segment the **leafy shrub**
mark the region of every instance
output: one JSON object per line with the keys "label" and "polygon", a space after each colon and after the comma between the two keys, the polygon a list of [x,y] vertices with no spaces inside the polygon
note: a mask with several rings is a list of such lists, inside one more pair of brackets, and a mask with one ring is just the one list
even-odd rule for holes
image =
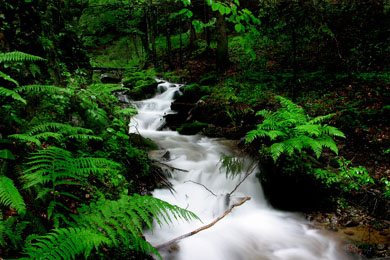
{"label": "leafy shrub", "polygon": [[361,188],[374,183],[374,181],[366,169],[362,166],[355,167],[351,167],[352,163],[344,158],[339,158],[337,162],[339,166],[338,169],[314,169],[313,173],[317,179],[321,180],[327,187],[335,186],[346,192],[354,190],[360,190]]}
{"label": "leafy shrub", "polygon": [[318,117],[311,119],[305,114],[303,109],[288,99],[278,96],[281,106],[275,113],[267,110],[260,110],[256,115],[264,116],[264,121],[258,125],[256,130],[249,131],[246,136],[246,142],[250,144],[255,138],[262,137],[267,137],[274,142],[269,148],[269,152],[275,162],[282,154],[286,154],[291,157],[296,151],[302,153],[304,149],[311,149],[318,159],[324,147],[328,148],[337,154],[338,150],[337,146],[332,137],[333,136],[345,138],[344,134],[336,128],[321,123],[334,115],[332,114]]}

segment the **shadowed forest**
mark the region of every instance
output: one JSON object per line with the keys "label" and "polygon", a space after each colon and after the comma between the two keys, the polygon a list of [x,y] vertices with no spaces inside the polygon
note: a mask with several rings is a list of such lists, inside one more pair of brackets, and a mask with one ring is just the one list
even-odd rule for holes
{"label": "shadowed forest", "polygon": [[[312,228],[329,231],[344,241],[346,253],[357,259],[389,259],[390,255],[390,2],[386,0],[345,1],[338,0],[47,0],[2,0],[0,7],[0,259],[162,259],[158,250],[144,236],[145,230],[158,229],[158,225],[176,225],[179,221],[196,222],[199,218],[196,213],[152,196],[152,191],[158,188],[173,189],[169,179],[173,171],[181,171],[150,154],[163,148],[139,132],[129,130],[129,122],[137,116],[139,108],[136,104],[167,90],[161,87],[161,83],[181,84],[170,107],[175,112],[164,115],[164,125],[157,130],[170,129],[184,136],[199,136],[237,141],[239,151],[254,159],[261,172],[256,174],[268,203],[280,211],[300,212]],[[239,176],[243,168],[235,158],[221,156],[220,170]]]}

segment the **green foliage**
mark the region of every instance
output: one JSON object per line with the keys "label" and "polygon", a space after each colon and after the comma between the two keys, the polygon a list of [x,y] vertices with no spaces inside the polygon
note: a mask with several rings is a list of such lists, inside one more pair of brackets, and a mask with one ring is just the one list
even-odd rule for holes
{"label": "green foliage", "polygon": [[69,89],[56,86],[46,85],[28,85],[26,86],[22,86],[15,89],[18,92],[27,92],[35,94],[41,93],[56,94],[65,94],[63,93],[69,94],[71,93],[71,89],[70,91]]}
{"label": "green foliage", "polygon": [[110,241],[103,235],[90,229],[74,228],[63,228],[59,229],[55,229],[46,235],[35,238],[37,242],[29,243],[22,254],[28,255],[28,258],[19,258],[22,259],[45,259],[49,260],[54,259],[62,259],[66,260],[71,259],[77,259],[76,256],[83,254],[86,260],[94,248],[96,249],[103,244],[109,244]]}
{"label": "green foliage", "polygon": [[89,129],[79,127],[75,127],[68,124],[51,122],[49,123],[43,123],[39,125],[35,126],[25,134],[17,134],[9,135],[8,137],[16,139],[25,142],[35,143],[36,145],[41,146],[41,140],[47,141],[49,138],[53,138],[60,142],[71,139],[72,140],[77,140],[81,141],[86,140],[95,140],[102,141],[102,138],[94,135],[90,135],[94,132]]}
{"label": "green foliage", "polygon": [[0,204],[5,205],[3,206],[14,208],[22,217],[26,212],[26,205],[23,199],[18,190],[15,186],[13,181],[5,176],[0,176]]}
{"label": "green foliage", "polygon": [[385,178],[382,178],[381,181],[384,185],[384,193],[383,193],[386,198],[390,198],[390,180]]}
{"label": "green foliage", "polygon": [[16,51],[12,52],[4,53],[0,53],[0,63],[5,62],[26,61],[41,61],[46,60],[40,57],[22,52]]}
{"label": "green foliage", "polygon": [[[53,191],[59,185],[80,185],[80,181],[84,180],[91,174],[101,181],[113,177],[117,175],[120,164],[103,158],[96,158],[88,157],[74,158],[70,151],[55,147],[48,147],[47,149],[38,151],[29,158],[31,160],[26,164],[30,167],[24,171],[23,178],[25,182],[24,188],[29,188],[38,185],[42,185],[51,184]],[[42,196],[45,195],[41,193],[38,195]]]}
{"label": "green foliage", "polygon": [[324,147],[328,148],[337,154],[338,150],[337,146],[332,137],[333,136],[345,138],[344,134],[336,128],[321,123],[334,115],[320,116],[310,120],[301,107],[289,100],[285,98],[278,96],[281,106],[275,113],[267,110],[261,110],[256,114],[264,117],[264,121],[258,125],[256,130],[249,131],[246,136],[246,142],[251,142],[256,138],[260,137],[262,138],[267,137],[274,142],[269,148],[270,153],[275,162],[284,152],[289,156],[293,155],[295,151],[303,152],[303,149],[311,149],[319,159]]}
{"label": "green foliage", "polygon": [[154,217],[159,225],[172,223],[173,219],[177,220],[180,218],[188,221],[199,218],[191,212],[170,204],[159,199],[147,196],[141,196],[136,194],[133,196],[122,196],[118,201],[106,200],[103,199],[79,209],[79,215],[73,216],[77,226],[87,228],[95,229],[97,228],[109,238],[111,243],[117,246],[121,243],[133,249],[147,253],[152,252],[159,256],[158,252],[143,238],[143,229],[145,225],[153,231],[153,225],[151,217]]}
{"label": "green foliage", "polygon": [[0,87],[0,96],[9,96],[15,100],[19,101],[25,104],[28,102],[23,98],[16,92],[13,90],[8,89],[3,87]]}
{"label": "green foliage", "polygon": [[[0,220],[0,246],[6,248],[20,248],[22,244],[23,240],[22,234],[23,230],[27,227],[28,223],[27,221],[21,221],[16,217],[10,217],[5,220]],[[7,241],[10,241],[12,245],[11,247],[10,243]]]}
{"label": "green foliage", "polygon": [[343,158],[338,159],[337,162],[339,166],[338,169],[315,169],[313,173],[317,179],[321,180],[327,187],[335,186],[339,188],[345,192],[349,192],[353,190],[360,190],[370,185],[374,184],[374,180],[370,176],[367,170],[362,166],[355,167],[351,167],[351,162],[342,157]]}
{"label": "green foliage", "polygon": [[48,203],[47,208],[47,215],[50,220],[53,216],[56,226],[59,226],[59,217],[66,221],[65,216],[59,212],[60,207],[68,212],[69,208],[55,198],[60,197],[67,197],[71,199],[79,200],[78,197],[69,192],[70,187],[76,185],[81,185],[85,184],[87,179],[90,175],[102,182],[107,180],[113,182],[123,177],[117,173],[119,173],[120,164],[103,158],[92,158],[88,157],[74,158],[70,152],[56,147],[48,147],[47,149],[39,151],[29,158],[31,160],[26,164],[30,167],[24,171],[22,178],[25,182],[24,187],[26,189],[34,187],[36,191],[36,198]]}
{"label": "green foliage", "polygon": [[244,169],[244,164],[241,158],[236,157],[234,156],[230,156],[223,154],[222,153],[219,163],[221,163],[220,170],[224,169],[226,173],[226,176],[227,178],[232,177],[232,178],[242,173]]}

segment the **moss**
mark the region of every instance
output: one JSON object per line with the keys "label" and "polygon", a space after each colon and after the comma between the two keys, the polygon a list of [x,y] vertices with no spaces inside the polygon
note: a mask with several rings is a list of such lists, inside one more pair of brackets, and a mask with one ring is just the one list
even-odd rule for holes
{"label": "moss", "polygon": [[123,80],[122,79],[122,84],[126,87],[130,89],[129,94],[132,99],[136,100],[140,100],[152,97],[155,93],[156,92],[157,84],[156,80],[151,76],[149,75],[149,71],[144,71],[140,72],[134,72],[130,74]]}
{"label": "moss", "polygon": [[180,134],[187,135],[192,135],[196,134],[200,132],[204,129],[208,127],[208,124],[197,121],[196,121],[192,123],[185,123],[180,126],[177,130]]}
{"label": "moss", "polygon": [[158,145],[151,140],[147,138],[142,137],[141,135],[135,134],[130,134],[130,137],[131,143],[137,147],[144,149],[146,151],[157,150],[159,149]]}

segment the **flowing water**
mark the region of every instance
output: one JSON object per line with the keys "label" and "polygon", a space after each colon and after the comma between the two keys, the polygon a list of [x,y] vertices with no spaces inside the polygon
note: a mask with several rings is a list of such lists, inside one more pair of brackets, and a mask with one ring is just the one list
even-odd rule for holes
{"label": "flowing water", "polygon": [[[173,113],[169,108],[175,94],[180,89],[180,85],[165,82],[158,85],[158,94],[153,98],[135,103],[140,113],[130,122],[130,132],[138,132],[144,136],[153,140],[162,148],[169,151],[170,157],[166,164],[189,172],[175,171],[169,180],[173,185],[174,191],[167,189],[158,189],[153,192],[153,196],[192,211],[200,217],[203,223],[195,221],[189,223],[182,221],[160,227],[156,225],[153,233],[148,231],[145,235],[148,241],[155,245],[163,243],[194,230],[211,222],[222,214],[234,204],[246,197],[252,198],[239,207],[235,207],[231,213],[211,227],[192,236],[182,239],[177,246],[172,246],[161,251],[162,259],[193,260],[338,260],[350,259],[337,240],[320,231],[309,228],[306,221],[297,214],[278,211],[269,206],[264,198],[260,183],[256,177],[257,169],[246,179],[242,183],[231,196],[226,195],[236,188],[246,173],[229,179],[219,170],[221,154],[232,155],[236,153],[231,142],[200,136],[185,136],[169,130],[161,130],[164,124],[163,116],[168,113]],[[250,159],[246,158],[246,164],[250,165]]]}

